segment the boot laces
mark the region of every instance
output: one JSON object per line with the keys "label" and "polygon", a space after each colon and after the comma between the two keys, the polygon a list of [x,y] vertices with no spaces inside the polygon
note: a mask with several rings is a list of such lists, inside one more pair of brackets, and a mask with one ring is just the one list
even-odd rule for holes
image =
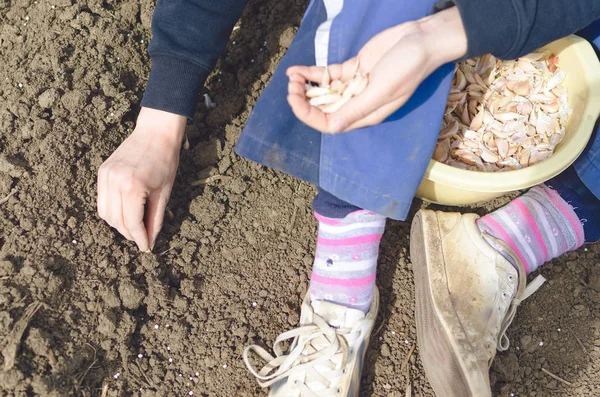
{"label": "boot laces", "polygon": [[[353,352],[348,343],[348,336],[353,339],[361,333],[360,329],[344,328],[336,328],[331,326],[320,316],[312,311],[311,315],[313,323],[280,334],[276,339],[273,345],[274,356],[258,345],[250,345],[245,348],[243,354],[243,360],[248,369],[257,379],[260,387],[267,387],[287,377],[294,378],[293,385],[299,390],[302,397],[316,397],[335,396],[341,394],[340,381],[347,373],[348,358]],[[252,351],[267,362],[259,371],[249,360],[249,355]],[[284,354],[282,343],[293,338],[289,352]]]}

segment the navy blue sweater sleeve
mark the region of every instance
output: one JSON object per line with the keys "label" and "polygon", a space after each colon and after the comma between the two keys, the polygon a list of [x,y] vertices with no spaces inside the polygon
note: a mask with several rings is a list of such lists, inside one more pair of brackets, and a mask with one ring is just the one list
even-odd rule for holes
{"label": "navy blue sweater sleeve", "polygon": [[152,26],[153,35],[149,48],[152,65],[149,79],[142,102],[142,106],[166,111],[193,118],[198,94],[208,76],[226,45],[232,30],[249,0],[159,0],[153,15]]}
{"label": "navy blue sweater sleeve", "polygon": [[468,50],[465,58],[479,56],[490,52],[501,59],[513,59],[531,52],[542,46],[562,37],[572,34],[585,27],[594,21],[600,19],[600,0],[455,0],[438,2],[438,6],[444,8],[453,3],[458,7],[464,24],[468,40]]}

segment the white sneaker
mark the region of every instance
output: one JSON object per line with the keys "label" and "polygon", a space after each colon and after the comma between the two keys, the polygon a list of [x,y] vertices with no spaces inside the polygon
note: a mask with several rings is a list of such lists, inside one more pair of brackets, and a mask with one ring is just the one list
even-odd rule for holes
{"label": "white sneaker", "polygon": [[[260,346],[255,345],[247,346],[244,351],[243,358],[246,365],[262,387],[271,387],[269,397],[323,397],[332,396],[355,397],[359,395],[360,378],[365,355],[378,310],[379,302],[379,289],[375,288],[373,301],[369,312],[365,315],[362,311],[348,308],[326,301],[312,301],[307,293],[301,309],[300,327],[283,333],[277,337],[273,346],[275,358]],[[268,363],[259,371],[249,361],[249,352],[254,352]],[[289,339],[293,339],[288,353],[284,354],[281,344]]]}
{"label": "white sneaker", "polygon": [[[410,249],[415,279],[416,314],[417,332],[420,354],[427,377],[438,397],[491,397],[489,378],[489,369],[497,350],[506,350],[509,344],[506,332],[514,317],[519,304],[536,290],[545,280],[540,276],[526,287],[526,275],[524,266],[506,244],[488,235],[482,236],[475,222],[478,216],[474,214],[447,213],[422,210],[416,214],[411,228]],[[517,265],[517,269],[485,241],[484,237],[494,241],[510,253]]]}

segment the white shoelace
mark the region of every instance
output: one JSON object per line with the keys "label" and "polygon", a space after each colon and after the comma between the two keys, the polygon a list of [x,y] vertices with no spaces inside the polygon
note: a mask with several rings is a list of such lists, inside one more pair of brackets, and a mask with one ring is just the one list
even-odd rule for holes
{"label": "white shoelace", "polygon": [[517,307],[525,300],[538,290],[546,280],[543,276],[539,275],[530,283],[526,284],[527,275],[524,265],[514,252],[510,246],[503,241],[487,233],[484,233],[485,237],[491,239],[503,248],[513,260],[516,264],[518,275],[518,284],[517,291],[503,320],[501,326],[497,339],[497,349],[500,351],[505,351],[509,348],[510,342],[506,334],[509,327],[513,321],[516,314]]}
{"label": "white shoelace", "polygon": [[[303,374],[303,380],[297,379],[293,385],[299,389],[301,397],[322,397],[339,395],[340,390],[338,385],[340,378],[346,375],[346,367],[350,349],[346,338],[354,333],[359,334],[361,330],[354,330],[350,328],[335,328],[331,326],[320,316],[312,312],[313,323],[283,333],[276,338],[273,346],[274,356],[258,345],[250,345],[245,348],[243,354],[243,360],[249,370],[258,380],[261,387],[267,387],[287,377]],[[259,371],[249,360],[249,352],[254,352],[268,363]],[[282,343],[293,338],[292,347],[288,354],[283,354]],[[314,385],[316,383],[320,384],[319,390],[312,390],[308,384]],[[341,360],[336,359],[341,355]]]}

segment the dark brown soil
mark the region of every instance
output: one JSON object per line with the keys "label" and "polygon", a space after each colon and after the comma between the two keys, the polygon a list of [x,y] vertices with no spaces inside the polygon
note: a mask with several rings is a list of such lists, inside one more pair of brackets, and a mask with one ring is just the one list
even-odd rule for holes
{"label": "dark brown soil", "polygon": [[[183,396],[193,391],[195,396],[265,396],[241,363],[242,348],[250,342],[271,343],[278,333],[295,326],[311,268],[316,224],[310,210],[313,187],[234,156],[232,149],[249,112],[292,39],[307,1],[252,0],[205,90],[218,105],[209,111],[201,102],[196,120],[188,128],[189,148],[185,150],[164,229],[153,254],[141,254],[97,217],[95,208],[96,170],[132,129],[150,64],[146,53],[153,2],[149,0],[39,0],[0,0],[0,200],[14,192],[0,207],[0,351],[7,344],[18,344],[16,363],[9,371],[0,370],[0,396]],[[491,374],[494,388],[500,396],[598,396],[600,388],[600,246],[588,246],[544,266],[541,273],[550,281],[521,307],[511,331],[512,348],[497,357]],[[363,396],[404,396],[407,377],[399,369],[416,339],[413,310],[413,284],[408,248],[409,223],[389,222],[382,248],[378,281],[382,296],[381,311],[363,379]],[[422,371],[417,348],[409,365],[414,396],[433,396]],[[44,304],[33,316],[20,339],[12,331],[34,301]],[[569,386],[541,372],[542,367],[573,384]],[[210,175],[221,175],[203,186],[192,183]]]}

